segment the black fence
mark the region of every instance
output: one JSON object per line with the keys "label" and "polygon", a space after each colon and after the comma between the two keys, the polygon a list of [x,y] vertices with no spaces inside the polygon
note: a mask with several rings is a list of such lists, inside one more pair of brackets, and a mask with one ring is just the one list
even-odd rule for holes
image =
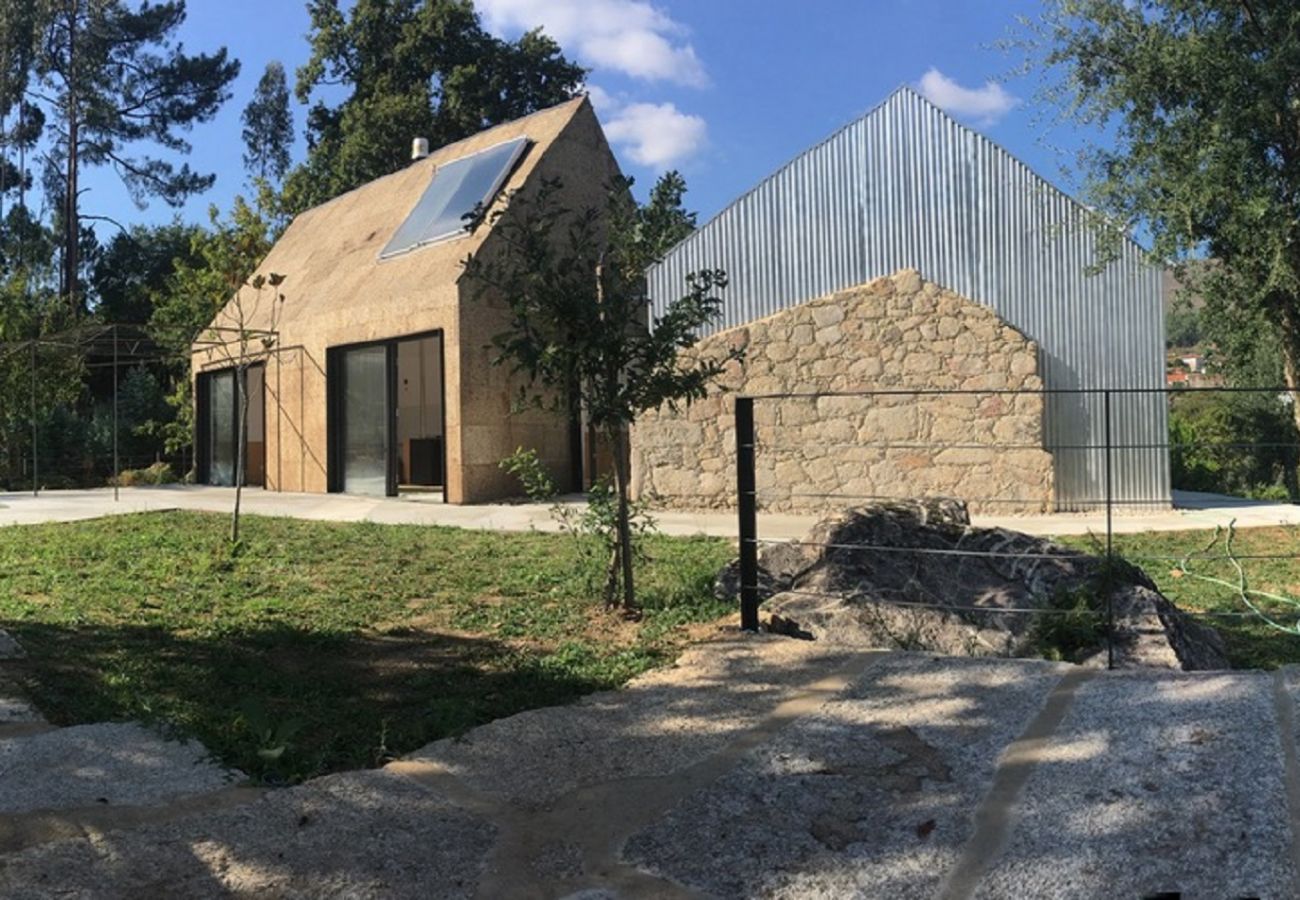
{"label": "black fence", "polygon": [[[971,564],[1045,561],[1090,567],[1106,579],[1097,599],[1083,608],[1076,604],[930,604],[906,591],[858,597],[865,602],[901,609],[930,607],[979,622],[991,617],[1085,617],[1104,627],[1107,662],[1115,663],[1117,623],[1114,583],[1149,577],[1177,603],[1185,620],[1271,630],[1300,661],[1300,569],[1289,570],[1300,557],[1300,538],[1286,532],[1271,534],[1265,547],[1233,521],[1237,517],[1256,525],[1291,519],[1282,507],[1300,501],[1296,483],[1300,446],[1292,412],[1297,398],[1286,388],[1196,388],[1008,391],[891,389],[873,391],[770,394],[735,398],[741,627],[756,631],[768,575],[759,565],[764,548],[792,541],[767,538],[760,532],[760,513],[828,513],[884,502],[938,503],[956,499],[969,506],[973,524],[1042,533],[1045,512],[1071,536],[1065,544],[955,547],[820,541],[792,542],[811,552],[869,555],[878,560],[907,557],[926,580],[925,566],[974,571]],[[1181,502],[1200,508],[1178,531],[1141,534],[1142,516],[1174,509]],[[808,593],[844,593],[817,588]]]}

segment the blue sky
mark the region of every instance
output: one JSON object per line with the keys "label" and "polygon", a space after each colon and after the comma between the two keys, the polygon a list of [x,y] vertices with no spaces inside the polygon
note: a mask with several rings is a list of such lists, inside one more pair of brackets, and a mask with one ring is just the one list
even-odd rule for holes
{"label": "blue sky", "polygon": [[[508,37],[540,25],[559,40],[568,55],[591,69],[588,85],[622,166],[644,188],[665,168],[681,169],[689,184],[688,204],[707,218],[795,155],[874,106],[899,84],[911,83],[962,120],[996,140],[1050,180],[1071,189],[1061,170],[1064,155],[1080,137],[1044,133],[1032,78],[1001,81],[1016,62],[989,46],[1008,34],[1018,14],[1035,15],[1038,0],[716,0],[476,0],[488,27]],[[214,189],[190,201],[179,213],[186,220],[203,220],[210,202],[225,208],[243,186],[239,117],[267,60],[280,59],[291,73],[307,56],[305,5],[297,0],[189,0],[190,15],[179,37],[190,51],[226,46],[244,65],[231,99],[213,122],[194,128],[191,166],[218,176]],[[155,200],[146,211],[136,210],[110,170],[87,172],[84,210],[129,222],[167,222],[177,212]],[[295,122],[301,132],[306,108],[294,103]],[[295,159],[304,152],[300,134]],[[396,135],[405,146],[411,136]]]}

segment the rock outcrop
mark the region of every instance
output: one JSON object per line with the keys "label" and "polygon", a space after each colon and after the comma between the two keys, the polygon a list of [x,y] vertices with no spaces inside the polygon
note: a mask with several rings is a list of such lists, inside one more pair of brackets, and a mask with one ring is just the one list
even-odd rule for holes
{"label": "rock outcrop", "polygon": [[[760,592],[768,612],[819,640],[966,655],[1032,656],[1051,655],[1077,662],[1105,665],[1111,643],[1116,667],[1153,667],[1195,670],[1228,668],[1223,641],[1216,631],[1182,614],[1138,567],[1007,529],[973,528],[961,500],[878,503],[846,511],[821,521],[803,541],[766,546],[760,554]],[[731,597],[738,593],[738,571],[734,563],[720,574],[714,590]]]}

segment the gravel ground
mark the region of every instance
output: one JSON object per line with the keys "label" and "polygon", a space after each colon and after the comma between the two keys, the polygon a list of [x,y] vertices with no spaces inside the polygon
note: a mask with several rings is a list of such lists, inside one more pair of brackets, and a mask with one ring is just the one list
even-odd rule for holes
{"label": "gravel ground", "polygon": [[[165,742],[134,725],[94,726],[80,743],[69,729],[0,740],[0,808],[29,830],[6,842],[1,821],[0,897],[274,896],[279,897],[914,897],[977,898],[1135,897],[1173,890],[1187,897],[1297,897],[1296,812],[1300,800],[1295,745],[1297,673],[1107,673],[1044,662],[865,652],[773,637],[746,637],[697,646],[672,667],[566,707],[524,713],[431,745],[383,769],[330,776],[290,789],[230,799],[229,774],[203,761],[201,747]],[[61,827],[40,838],[51,804],[64,809]],[[93,817],[80,811],[86,802],[110,809]]]}

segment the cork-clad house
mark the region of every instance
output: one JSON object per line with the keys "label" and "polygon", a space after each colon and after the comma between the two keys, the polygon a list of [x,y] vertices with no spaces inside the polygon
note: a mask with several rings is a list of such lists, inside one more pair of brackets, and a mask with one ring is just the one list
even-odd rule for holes
{"label": "cork-clad house", "polygon": [[480,291],[464,274],[463,262],[470,253],[490,258],[502,242],[490,212],[504,208],[507,194],[534,190],[543,180],[559,179],[568,209],[600,205],[618,167],[587,98],[579,98],[444,146],[398,171],[296,216],[256,271],[282,276],[281,301],[247,287],[227,305],[192,351],[197,417],[197,479],[204,484],[233,484],[236,452],[235,329],[242,327],[248,337],[248,415],[246,483],[278,491],[341,492],[393,496],[405,491],[440,492],[449,503],[476,503],[511,495],[518,487],[498,464],[519,446],[534,448],[563,488],[577,487],[582,477],[582,434],[575,422],[545,411],[512,409],[517,386],[508,366],[495,366],[490,341],[509,324],[505,305]]}

